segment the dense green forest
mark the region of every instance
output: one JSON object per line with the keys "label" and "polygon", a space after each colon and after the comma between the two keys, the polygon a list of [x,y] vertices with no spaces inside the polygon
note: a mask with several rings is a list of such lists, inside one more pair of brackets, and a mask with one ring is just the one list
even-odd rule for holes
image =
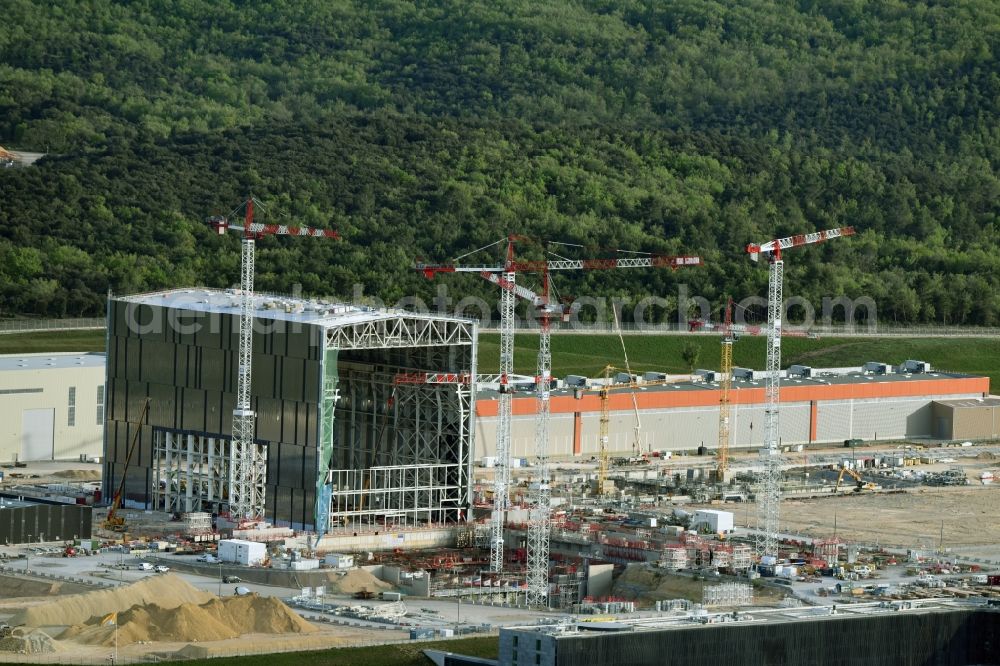
{"label": "dense green forest", "polygon": [[[50,154],[31,168],[0,170],[0,313],[72,316],[102,314],[104,294],[199,284],[224,287],[238,278],[237,238],[212,236],[203,218],[232,209],[250,191],[267,203],[273,221],[338,228],[344,242],[268,238],[259,244],[259,289],[350,296],[355,286],[390,303],[411,294],[430,300],[437,288],[412,270],[416,259],[446,260],[512,233],[581,245],[558,253],[610,257],[610,248],[701,255],[704,268],[558,275],[560,292],[577,296],[666,297],[668,304],[648,316],[673,319],[679,285],[714,302],[766,293],[766,269],[747,260],[745,243],[833,226],[855,225],[858,236],[788,255],[786,292],[819,305],[822,296],[872,297],[881,321],[1000,325],[997,161],[1000,156],[1000,4],[983,0],[923,2],[840,0],[746,0],[318,1],[241,3],[200,0],[51,2],[8,0],[0,32],[0,145]],[[496,300],[492,287],[472,275],[439,278],[455,301],[468,294]],[[524,255],[540,258],[544,245],[525,241]]]}

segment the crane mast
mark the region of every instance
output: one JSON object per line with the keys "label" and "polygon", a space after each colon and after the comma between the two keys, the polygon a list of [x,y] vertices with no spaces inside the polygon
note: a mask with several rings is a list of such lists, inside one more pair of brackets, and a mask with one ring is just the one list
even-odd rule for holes
{"label": "crane mast", "polygon": [[[490,570],[497,573],[502,572],[504,560],[504,547],[503,530],[509,503],[511,418],[512,410],[512,388],[510,384],[510,376],[513,372],[514,321],[515,296],[513,290],[504,288],[501,292],[500,309],[500,378],[496,446],[496,464],[494,470],[494,499],[491,517]],[[503,274],[503,280],[512,286],[516,284],[515,272],[511,271]]]}
{"label": "crane mast", "polygon": [[255,198],[250,197],[246,202],[243,225],[231,224],[225,216],[214,216],[208,221],[219,235],[224,235],[228,229],[242,232],[241,250],[240,309],[236,401],[233,415],[229,473],[229,509],[231,517],[239,521],[257,521],[264,516],[267,460],[265,447],[256,444],[255,431],[256,416],[251,399],[253,343],[255,254],[255,240],[266,235],[286,235],[339,238],[337,231],[259,223],[254,222]]}
{"label": "crane mast", "polygon": [[[255,414],[251,405],[250,393],[252,377],[254,298],[255,237],[245,232],[241,245],[240,313],[236,404],[233,412],[232,439],[230,458],[230,512],[237,520],[256,520],[262,517],[265,504],[266,452],[255,441]],[[247,202],[246,217],[246,229],[251,226],[253,215],[253,199]]]}
{"label": "crane mast", "polygon": [[777,557],[778,548],[781,461],[779,433],[780,373],[783,305],[783,267],[782,250],[855,234],[852,226],[773,240],[763,244],[749,244],[746,249],[754,261],[763,253],[769,260],[768,301],[768,318],[766,348],[765,419],[764,445],[761,451],[761,479],[757,499],[758,527],[755,539],[756,554],[761,557]]}
{"label": "crane mast", "polygon": [[597,488],[598,495],[603,495],[608,492],[607,479],[609,464],[609,453],[608,449],[609,439],[610,411],[610,393],[611,385],[610,378],[611,366],[605,366],[604,383],[599,392],[601,407],[599,426],[599,458]]}
{"label": "crane mast", "polygon": [[729,468],[729,450],[731,438],[731,416],[730,393],[732,386],[732,364],[734,335],[732,329],[732,299],[728,298],[727,302],[722,330],[721,352],[720,403],[719,426],[717,457],[717,476],[720,483],[725,482]]}
{"label": "crane mast", "polygon": [[551,339],[549,302],[549,275],[547,271],[543,275],[543,289],[542,298],[544,305],[540,311],[539,349],[537,359],[536,391],[537,409],[535,438],[537,463],[539,472],[539,484],[531,503],[528,530],[527,555],[527,605],[533,607],[548,606],[549,586],[548,578],[550,523],[551,519],[550,474],[547,457],[548,431],[550,407],[549,403],[551,383]]}

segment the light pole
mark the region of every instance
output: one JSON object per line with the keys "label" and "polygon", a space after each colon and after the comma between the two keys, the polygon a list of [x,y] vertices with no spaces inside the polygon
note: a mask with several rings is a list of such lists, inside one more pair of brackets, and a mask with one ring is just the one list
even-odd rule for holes
{"label": "light pole", "polygon": [[222,562],[220,559],[219,566],[219,590],[218,595],[221,599],[222,594],[223,574]]}

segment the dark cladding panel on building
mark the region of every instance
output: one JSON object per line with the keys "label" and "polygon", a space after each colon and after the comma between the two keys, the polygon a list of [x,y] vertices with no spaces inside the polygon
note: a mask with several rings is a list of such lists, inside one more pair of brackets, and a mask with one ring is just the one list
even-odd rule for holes
{"label": "dark cladding panel on building", "polygon": [[[257,295],[251,400],[256,413],[256,440],[267,454],[266,518],[276,524],[311,530],[314,522],[317,478],[326,478],[327,469],[319,469],[322,409],[325,399],[335,406],[331,447],[335,481],[330,511],[341,524],[376,523],[375,509],[391,505],[397,513],[382,517],[382,525],[452,522],[463,518],[471,502],[470,486],[473,414],[471,385],[456,391],[454,386],[436,385],[395,387],[394,376],[415,370],[471,374],[475,372],[475,325],[467,320]],[[224,290],[179,290],[112,299],[109,308],[108,414],[104,492],[112,495],[125,465],[132,424],[147,396],[151,399],[149,419],[127,475],[124,506],[171,511],[227,511],[228,451],[235,398],[239,308],[237,295]],[[428,480],[401,473],[365,472],[370,466],[399,467],[418,465],[439,470]],[[324,362],[337,363],[335,392],[323,392]],[[431,483],[428,490],[405,487],[408,482]]]}

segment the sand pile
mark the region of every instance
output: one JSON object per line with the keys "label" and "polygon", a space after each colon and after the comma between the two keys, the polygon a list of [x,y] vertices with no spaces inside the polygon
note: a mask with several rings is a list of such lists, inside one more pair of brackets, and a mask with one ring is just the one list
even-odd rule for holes
{"label": "sand pile", "polygon": [[200,604],[216,597],[210,593],[198,590],[182,579],[172,574],[166,574],[148,578],[125,587],[61,597],[57,600],[26,609],[11,618],[10,625],[25,625],[33,627],[74,625],[86,622],[95,616],[102,617],[112,612],[125,610],[137,605],[156,604],[162,608],[175,608],[186,603]]}
{"label": "sand pile", "polygon": [[353,569],[344,575],[333,573],[328,574],[327,593],[332,594],[353,594],[365,590],[375,593],[392,589],[392,585],[380,580],[366,570],[360,569]]}
{"label": "sand pile", "polygon": [[[274,597],[262,597],[255,594],[222,599],[216,598],[202,604],[186,603],[174,608],[164,608],[155,604],[139,605],[118,614],[118,643],[125,644],[146,641],[195,641],[200,642],[224,640],[251,633],[272,634],[305,633],[316,631],[314,627]],[[63,640],[72,639],[85,644],[109,646],[115,642],[115,629],[113,625],[102,625],[102,616],[94,616],[85,623],[69,627],[59,638]]]}
{"label": "sand pile", "polygon": [[95,469],[89,469],[85,470],[67,470],[55,472],[51,476],[59,478],[78,480],[98,480],[102,477],[100,471]]}
{"label": "sand pile", "polygon": [[24,654],[52,653],[63,649],[47,634],[40,630],[25,631],[21,629],[15,629],[12,635],[0,639],[0,652]]}

